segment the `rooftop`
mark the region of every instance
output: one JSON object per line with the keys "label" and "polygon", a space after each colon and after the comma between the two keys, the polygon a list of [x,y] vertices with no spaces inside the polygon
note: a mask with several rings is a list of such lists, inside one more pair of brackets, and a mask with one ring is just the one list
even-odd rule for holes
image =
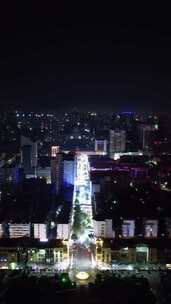
{"label": "rooftop", "polygon": [[122,239],[124,238],[118,239],[103,239],[103,244],[104,248],[110,248],[114,250],[120,249],[122,248],[131,247],[131,248],[139,246],[148,246],[151,248],[166,248],[171,249],[171,239],[165,238],[157,238],[151,239],[140,237],[142,238],[136,238]]}
{"label": "rooftop", "polygon": [[61,247],[63,246],[62,241],[63,240],[50,240],[46,242],[39,241],[38,239],[22,238],[17,238],[13,239],[7,238],[9,239],[3,238],[1,238],[0,241],[0,248],[36,248],[40,249],[49,248],[54,248]]}
{"label": "rooftop", "polygon": [[3,221],[8,222],[23,223],[36,222],[40,223],[45,221],[48,213],[52,205],[52,201],[51,190],[50,185],[47,185],[44,180],[34,179],[27,179],[23,181],[23,183],[18,185],[14,191],[8,192],[1,202],[0,207],[0,221],[3,222]]}

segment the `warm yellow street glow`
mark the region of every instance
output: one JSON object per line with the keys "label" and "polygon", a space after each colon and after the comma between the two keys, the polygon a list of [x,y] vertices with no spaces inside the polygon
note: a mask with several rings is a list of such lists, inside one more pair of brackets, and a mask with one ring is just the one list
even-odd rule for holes
{"label": "warm yellow street glow", "polygon": [[85,280],[89,278],[89,274],[86,272],[79,272],[76,274],[76,278],[80,280]]}

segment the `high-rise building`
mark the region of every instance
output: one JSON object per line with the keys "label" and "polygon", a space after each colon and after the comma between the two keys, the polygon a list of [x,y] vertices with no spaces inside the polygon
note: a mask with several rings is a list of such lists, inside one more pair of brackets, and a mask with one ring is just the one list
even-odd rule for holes
{"label": "high-rise building", "polygon": [[66,154],[65,156],[64,154],[63,165],[63,177],[64,187],[70,187],[74,185],[74,180],[75,164],[76,166],[75,161],[75,156],[72,154]]}
{"label": "high-rise building", "polygon": [[62,187],[63,173],[63,156],[61,152],[60,152],[56,154],[56,157],[52,157],[51,160],[51,183],[55,185],[55,189],[56,193],[59,193]]}
{"label": "high-rise building", "polygon": [[96,130],[95,135],[95,151],[98,155],[99,152],[99,154],[103,154],[103,155],[107,154],[108,142],[109,138],[109,134],[108,130]]}
{"label": "high-rise building", "polygon": [[141,127],[140,139],[142,146],[143,151],[145,152],[149,152],[151,145],[151,137],[152,131],[153,133],[156,129],[157,131],[157,125],[149,125],[143,124]]}
{"label": "high-rise building", "polygon": [[37,148],[37,142],[32,140],[28,137],[26,137],[22,135],[21,138],[21,162],[23,169],[24,167],[24,172],[27,178],[28,177],[34,177],[36,174],[37,161],[38,157]]}
{"label": "high-rise building", "polygon": [[117,153],[125,152],[126,148],[126,131],[122,130],[110,130],[110,137],[109,154],[110,158],[114,158],[114,154]]}
{"label": "high-rise building", "polygon": [[103,153],[101,154],[107,154],[107,141],[106,139],[102,140],[99,140],[95,139],[95,152],[99,153],[99,154]]}

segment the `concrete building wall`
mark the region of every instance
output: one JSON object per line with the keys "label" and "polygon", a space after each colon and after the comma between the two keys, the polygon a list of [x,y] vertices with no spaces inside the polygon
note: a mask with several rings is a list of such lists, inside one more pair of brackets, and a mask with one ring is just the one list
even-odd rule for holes
{"label": "concrete building wall", "polygon": [[105,154],[107,153],[107,140],[106,139],[102,140],[99,140],[95,139],[95,152],[101,152]]}
{"label": "concrete building wall", "polygon": [[149,220],[145,220],[144,225],[144,233],[145,237],[150,238],[156,238],[158,235],[158,220],[151,220],[147,219]]}
{"label": "concrete building wall", "polygon": [[104,237],[105,235],[105,221],[98,221],[94,220],[93,223],[94,229],[94,233],[96,237]]}
{"label": "concrete building wall", "polygon": [[92,183],[92,195],[94,195],[96,193],[100,193],[100,184],[94,183]]}
{"label": "concrete building wall", "polygon": [[68,223],[66,224],[57,224],[57,239],[68,239],[70,235],[70,224]]}
{"label": "concrete building wall", "polygon": [[113,230],[112,219],[106,219],[105,222],[105,237],[108,238],[114,238],[115,236],[115,234]]}
{"label": "concrete building wall", "polygon": [[94,220],[93,223],[94,229],[94,233],[96,237],[109,238],[114,238],[115,236],[115,234],[113,230],[112,224],[112,220],[111,219],[107,219],[104,221],[98,221]]}
{"label": "concrete building wall", "polygon": [[157,263],[158,261],[158,250],[155,248],[149,248],[149,262],[153,263]]}
{"label": "concrete building wall", "polygon": [[4,237],[3,236],[4,231],[3,230],[3,224],[0,224],[0,238]]}
{"label": "concrete building wall", "polygon": [[133,220],[123,220],[122,227],[122,237],[128,238],[130,237],[134,237],[135,235],[135,221]]}
{"label": "concrete building wall", "polygon": [[50,167],[46,167],[42,168],[43,167],[38,167],[37,170],[37,177],[41,178],[45,178],[47,183],[50,184],[51,182],[51,169]]}
{"label": "concrete building wall", "polygon": [[46,224],[42,223],[37,224],[39,223],[35,224],[34,225],[34,238],[36,239],[40,239],[42,241],[46,241],[47,239],[47,228]]}

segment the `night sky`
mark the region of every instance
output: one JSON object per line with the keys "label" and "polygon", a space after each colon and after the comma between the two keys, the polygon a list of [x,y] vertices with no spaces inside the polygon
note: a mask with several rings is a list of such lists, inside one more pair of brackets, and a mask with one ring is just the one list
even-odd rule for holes
{"label": "night sky", "polygon": [[[121,11],[111,14],[108,20],[101,14],[97,19],[92,12],[91,19],[87,17],[88,8],[79,12],[79,20],[74,18],[77,14],[74,7],[66,7],[58,5],[56,9],[52,7],[31,5],[27,7],[16,7],[15,3],[8,9],[8,2],[5,8],[1,8],[0,29],[0,100],[1,108],[16,107],[20,109],[39,110],[61,110],[70,109],[75,106],[82,110],[116,111],[121,110],[128,111],[169,110],[171,97],[171,30],[167,15],[163,23],[160,17],[154,13],[146,16],[142,13],[134,19],[128,10],[126,19]],[[106,14],[110,8],[104,12],[106,18]]]}

